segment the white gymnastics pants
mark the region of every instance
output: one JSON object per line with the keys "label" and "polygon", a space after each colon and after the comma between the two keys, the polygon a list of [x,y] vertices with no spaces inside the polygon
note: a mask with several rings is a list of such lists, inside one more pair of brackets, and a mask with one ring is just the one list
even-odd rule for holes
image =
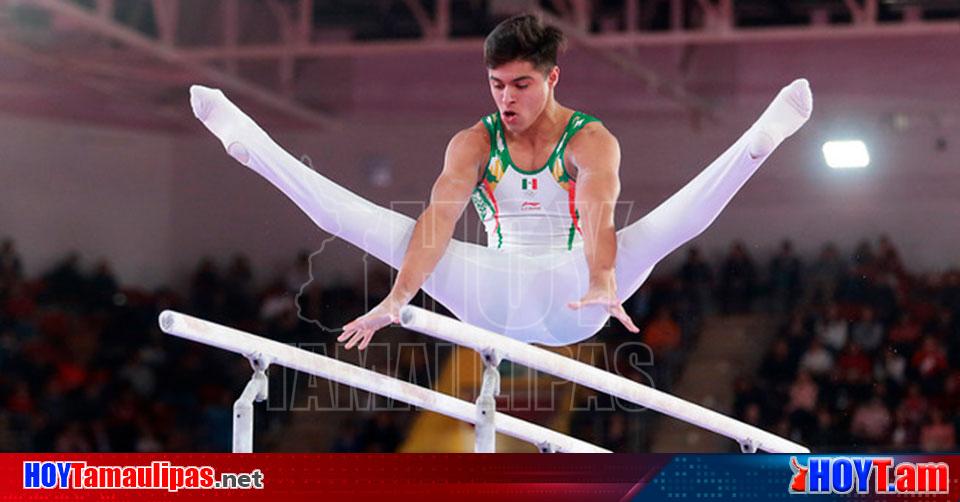
{"label": "white gymnastics pants", "polygon": [[[594,306],[573,310],[565,306],[583,295],[588,287],[588,269],[582,246],[569,251],[519,252],[485,247],[454,239],[422,288],[464,322],[526,342],[554,345],[571,344],[588,338],[604,326],[609,316],[602,307]],[[231,156],[263,176],[299,206],[321,229],[349,242],[396,269],[400,267],[416,220],[375,204],[333,182],[301,163],[278,145],[262,129],[217,90],[196,86],[191,88],[191,102],[196,116],[219,138]],[[617,232],[616,277],[621,301],[635,293],[661,259],[705,230],[783,138],[777,139],[755,159],[758,129],[755,125],[690,182],[646,216]]]}

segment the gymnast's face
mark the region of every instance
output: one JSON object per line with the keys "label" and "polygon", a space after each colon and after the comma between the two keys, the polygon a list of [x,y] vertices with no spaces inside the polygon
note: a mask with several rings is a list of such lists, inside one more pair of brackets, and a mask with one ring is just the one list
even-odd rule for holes
{"label": "gymnast's face", "polygon": [[491,92],[506,128],[514,133],[521,133],[528,129],[539,117],[553,97],[553,90],[559,78],[559,68],[555,66],[546,75],[528,61],[517,60],[509,62],[492,69],[488,69],[488,74]]}

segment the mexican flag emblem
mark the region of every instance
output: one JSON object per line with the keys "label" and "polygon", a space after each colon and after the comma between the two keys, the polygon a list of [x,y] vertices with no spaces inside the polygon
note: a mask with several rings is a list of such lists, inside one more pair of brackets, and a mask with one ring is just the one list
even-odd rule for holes
{"label": "mexican flag emblem", "polygon": [[522,190],[537,190],[538,187],[537,178],[522,178]]}

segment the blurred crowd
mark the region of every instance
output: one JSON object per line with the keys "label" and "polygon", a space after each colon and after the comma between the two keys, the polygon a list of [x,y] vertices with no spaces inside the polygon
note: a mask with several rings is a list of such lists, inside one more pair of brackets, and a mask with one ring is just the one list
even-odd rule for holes
{"label": "blurred crowd", "polygon": [[[705,315],[759,314],[780,320],[771,347],[759,346],[765,352],[758,371],[742,374],[736,379],[733,415],[740,419],[822,451],[956,451],[960,419],[960,270],[915,275],[905,267],[889,237],[880,237],[876,243],[862,241],[846,257],[835,244],[825,244],[815,258],[804,260],[786,240],[765,261],[754,258],[743,242],[733,242],[725,255],[709,261],[696,247],[688,248],[685,261],[670,275],[655,276],[626,305],[642,329],[641,338],[651,351],[639,360],[657,363],[624,375],[669,391],[699,335]],[[594,438],[605,447],[620,452],[649,450],[655,430],[651,413],[633,413],[624,407],[608,413],[595,407],[573,415],[573,432],[580,437]],[[614,326],[598,335],[613,348],[623,341],[626,333]]]}
{"label": "blurred crowd", "polygon": [[[672,273],[657,275],[624,305],[641,328],[640,338],[613,322],[589,342],[606,344],[606,360],[618,374],[669,391],[699,336],[705,316],[765,313],[783,321],[756,374],[745,374],[736,380],[735,416],[820,450],[956,450],[960,396],[960,271],[921,275],[909,273],[888,238],[861,244],[848,257],[828,243],[814,260],[803,260],[786,241],[761,267],[743,243],[733,243],[725,257],[709,261],[695,248],[688,248],[685,261]],[[119,284],[106,260],[86,266],[79,255],[70,254],[39,277],[25,278],[21,258],[12,240],[0,242],[0,451],[230,451],[233,402],[250,376],[249,363],[233,354],[162,335],[156,322],[159,311],[172,308],[287,343],[311,341],[331,344],[334,337],[320,328],[340,326],[380,300],[390,288],[390,271],[377,268],[354,283],[322,283],[311,276],[309,253],[302,253],[281,273],[257,286],[248,260],[237,254],[222,266],[212,259],[201,260],[182,293],[163,287],[151,291]],[[646,451],[650,446],[652,413],[631,413],[624,403],[594,398],[571,414],[572,434],[616,451]],[[413,413],[364,411],[332,427],[328,449],[343,452],[394,451],[400,444]],[[274,441],[294,414],[265,412],[257,406],[257,450],[284,448]],[[414,357],[407,366],[385,369],[398,374],[428,374],[427,361]],[[391,344],[420,336],[391,327]],[[613,353],[626,342],[634,342],[626,352]],[[378,365],[372,352],[364,365]]]}
{"label": "blurred crowd", "polygon": [[[203,259],[192,275],[187,292],[179,293],[165,287],[151,291],[119,284],[106,260],[85,266],[79,254],[68,255],[40,277],[24,277],[22,260],[12,240],[0,242],[0,451],[144,452],[163,451],[231,451],[232,405],[252,373],[248,362],[234,354],[166,336],[158,328],[157,315],[168,307],[289,343],[324,341],[315,323],[303,322],[297,315],[323,314],[310,319],[338,326],[361,311],[365,304],[359,290],[377,294],[378,287],[310,284],[308,254],[302,253],[287,271],[260,288],[254,287],[251,266],[243,256],[234,256],[222,270],[212,259]],[[391,451],[399,440],[387,432],[396,417],[364,414],[352,451]],[[257,450],[270,449],[270,432],[279,430],[293,414],[265,412],[263,404],[256,406]]]}
{"label": "blurred crowd", "polygon": [[[735,412],[739,418],[823,451],[956,451],[960,426],[960,282],[960,270],[923,274],[911,273],[888,238],[883,237],[875,244],[863,241],[846,259],[834,245],[825,245],[817,258],[806,264],[786,246],[769,266],[772,280],[774,303],[784,319],[756,374],[743,375],[737,380]],[[754,299],[747,286],[742,297],[749,306]]]}

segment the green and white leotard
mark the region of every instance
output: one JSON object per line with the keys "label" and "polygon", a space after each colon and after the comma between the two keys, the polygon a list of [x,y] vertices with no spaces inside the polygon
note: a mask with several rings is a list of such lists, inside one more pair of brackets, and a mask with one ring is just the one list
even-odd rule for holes
{"label": "green and white leotard", "polygon": [[[483,121],[493,137],[490,162],[474,199],[488,229],[488,247],[453,239],[423,289],[465,322],[527,342],[561,346],[589,338],[605,324],[609,316],[601,306],[572,310],[565,305],[582,297],[588,286],[589,271],[578,236],[574,181],[566,176],[561,154],[570,137],[592,117],[575,114],[549,162],[536,173],[521,173],[510,161],[499,123],[493,115]],[[652,212],[617,232],[616,277],[621,301],[634,294],[659,260],[705,230],[780,142],[798,129],[810,115],[812,100],[807,82],[800,79],[783,88],[758,121],[701,173]],[[395,268],[400,266],[415,224],[413,218],[373,204],[305,166],[275,143],[260,127],[217,90],[197,86],[191,87],[191,102],[195,115],[218,137],[229,154],[270,181],[301,208],[320,228],[353,244]]]}
{"label": "green and white leotard", "polygon": [[564,163],[565,149],[572,137],[586,125],[598,119],[576,111],[571,117],[546,163],[536,171],[524,171],[517,167],[511,159],[499,113],[490,114],[482,119],[490,138],[490,154],[481,180],[473,192],[472,201],[486,230],[488,247],[503,249],[570,249],[582,243],[578,212],[575,205],[576,183],[566,170]]}

